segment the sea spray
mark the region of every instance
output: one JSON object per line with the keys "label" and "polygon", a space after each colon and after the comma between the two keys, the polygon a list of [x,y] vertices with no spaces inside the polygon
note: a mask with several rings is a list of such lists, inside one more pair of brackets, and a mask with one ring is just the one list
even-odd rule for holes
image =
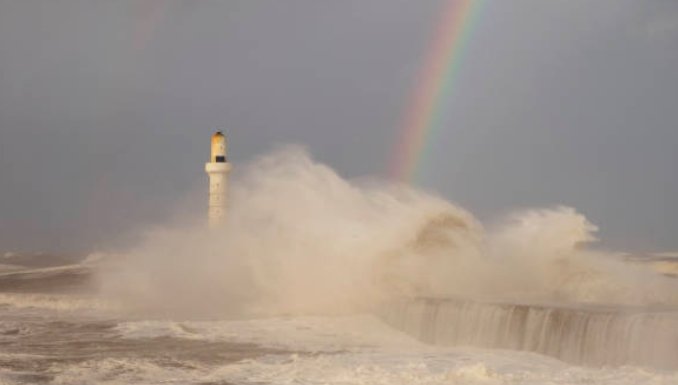
{"label": "sea spray", "polygon": [[328,167],[312,160],[304,150],[291,148],[265,155],[238,171],[232,187],[227,220],[223,227],[210,230],[197,218],[184,218],[185,223],[149,231],[136,249],[100,265],[99,276],[104,293],[121,301],[134,311],[158,311],[185,316],[215,316],[257,313],[338,313],[369,309],[376,304],[395,299],[426,297],[484,300],[625,304],[678,304],[678,283],[635,265],[628,265],[614,254],[587,249],[596,229],[583,215],[568,207],[523,211],[512,216],[502,224],[486,229],[468,212],[441,198],[407,186],[374,182],[363,184],[348,182]]}
{"label": "sea spray", "polygon": [[287,149],[263,157],[245,168],[233,183],[228,218],[223,227],[211,231],[191,218],[185,221],[193,224],[151,230],[137,248],[115,260],[101,265],[100,280],[105,294],[111,295],[138,310],[180,311],[184,314],[206,313],[215,315],[248,312],[330,312],[353,311],[394,294],[392,288],[397,285],[397,292],[414,293],[425,279],[429,264],[422,259],[417,263],[399,264],[394,261],[408,247],[408,254],[419,252],[413,248],[423,228],[432,223],[454,223],[460,241],[477,243],[481,228],[471,215],[443,200],[403,186],[361,186],[347,182],[326,166],[313,162],[303,150]]}

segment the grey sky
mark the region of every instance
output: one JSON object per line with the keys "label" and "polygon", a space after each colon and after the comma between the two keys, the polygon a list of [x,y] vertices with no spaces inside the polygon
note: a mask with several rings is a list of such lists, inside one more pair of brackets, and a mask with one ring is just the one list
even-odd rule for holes
{"label": "grey sky", "polygon": [[[385,176],[401,117],[441,6],[439,1],[383,0],[267,0],[218,1],[0,0],[0,250],[73,250],[105,247],[141,226],[166,220],[176,203],[207,182],[202,169],[212,129],[223,128],[230,134],[232,161],[245,162],[281,143],[300,143],[346,177]],[[604,246],[640,250],[678,249],[678,2],[671,0],[488,0],[472,36],[454,95],[446,103],[444,124],[428,152],[418,183],[463,205],[486,220],[517,207],[574,205],[600,227]]]}

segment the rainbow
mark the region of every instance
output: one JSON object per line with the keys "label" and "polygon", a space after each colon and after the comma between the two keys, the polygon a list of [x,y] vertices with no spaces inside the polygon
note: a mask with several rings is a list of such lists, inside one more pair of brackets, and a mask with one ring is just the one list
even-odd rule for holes
{"label": "rainbow", "polygon": [[401,131],[396,143],[390,165],[391,176],[399,181],[412,182],[423,161],[428,141],[435,137],[435,132],[440,129],[445,100],[449,97],[459,77],[466,48],[485,0],[443,0],[445,4],[418,77],[404,116]]}

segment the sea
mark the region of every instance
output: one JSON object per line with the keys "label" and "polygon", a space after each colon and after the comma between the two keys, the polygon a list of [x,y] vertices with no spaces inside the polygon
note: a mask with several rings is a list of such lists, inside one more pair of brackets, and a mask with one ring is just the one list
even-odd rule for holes
{"label": "sea", "polygon": [[467,211],[433,193],[382,181],[347,181],[329,167],[313,160],[303,149],[293,148],[268,154],[235,171],[229,193],[226,222],[218,228],[206,228],[203,210],[181,210],[176,221],[136,230],[133,244],[76,256],[6,253],[0,257],[0,384],[167,384],[224,385],[230,384],[369,385],[678,385],[678,258],[662,253],[661,266],[642,256],[605,250],[595,244],[596,226],[574,208],[560,206],[524,209],[482,223]]}
{"label": "sea", "polygon": [[[380,310],[352,314],[280,315],[256,317],[180,318],[170,315],[140,316],[122,312],[112,303],[82,289],[91,275],[90,266],[75,265],[41,268],[13,268],[0,274],[0,384],[258,384],[335,384],[339,385],[494,384],[634,384],[678,384],[678,311],[667,310],[620,314],[598,309],[554,310],[539,306],[517,306],[453,302],[428,299],[386,304]],[[520,331],[522,326],[532,323],[532,332]],[[607,339],[597,335],[612,330]],[[649,351],[662,356],[643,355]]]}

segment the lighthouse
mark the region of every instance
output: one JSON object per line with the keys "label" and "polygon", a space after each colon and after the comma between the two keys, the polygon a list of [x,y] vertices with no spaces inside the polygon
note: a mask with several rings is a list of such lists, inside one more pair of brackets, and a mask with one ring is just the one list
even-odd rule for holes
{"label": "lighthouse", "polygon": [[210,227],[216,227],[223,223],[225,218],[227,189],[228,185],[228,175],[231,169],[227,156],[227,140],[225,136],[220,130],[212,135],[211,142],[211,152],[210,161],[205,164],[205,170],[209,178],[209,195],[208,222]]}

